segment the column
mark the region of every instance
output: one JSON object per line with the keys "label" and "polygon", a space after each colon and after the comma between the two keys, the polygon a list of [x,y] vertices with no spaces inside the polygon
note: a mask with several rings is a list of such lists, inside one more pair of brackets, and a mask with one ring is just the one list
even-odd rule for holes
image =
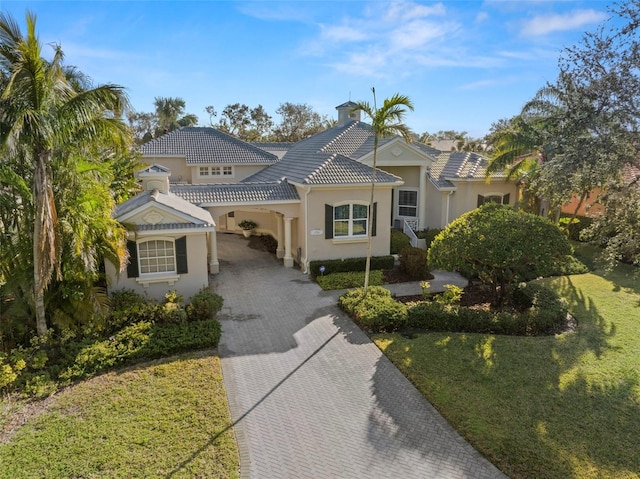
{"label": "column", "polygon": [[217,249],[217,245],[216,230],[209,232],[209,251],[210,255],[209,270],[210,274],[219,274],[219,263]]}
{"label": "column", "polygon": [[276,213],[277,237],[277,246],[276,255],[279,259],[283,258],[285,253],[284,238],[284,223],[282,214]]}
{"label": "column", "polygon": [[284,217],[284,239],[285,244],[284,265],[286,267],[293,267],[293,258],[291,252],[291,225],[292,217]]}
{"label": "column", "polygon": [[418,230],[426,229],[427,224],[427,211],[426,198],[427,166],[420,166],[419,171],[419,182],[418,205]]}

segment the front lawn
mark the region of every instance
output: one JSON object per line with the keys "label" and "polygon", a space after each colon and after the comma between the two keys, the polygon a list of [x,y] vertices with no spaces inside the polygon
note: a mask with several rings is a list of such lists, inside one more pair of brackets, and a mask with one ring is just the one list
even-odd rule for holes
{"label": "front lawn", "polygon": [[374,336],[375,342],[461,434],[511,478],[640,478],[640,281],[632,276],[633,268],[622,266],[606,277],[591,273],[543,280],[569,301],[571,311],[578,321],[577,331],[555,336],[523,337],[480,334],[442,333],[416,334],[411,340],[398,334],[379,334]]}
{"label": "front lawn", "polygon": [[[228,478],[238,477],[239,461],[223,384],[219,357],[211,352],[186,354],[109,373],[69,387],[41,404],[42,412],[34,415],[7,440],[0,444],[0,478],[65,478],[69,477],[100,478],[182,478],[205,477]],[[33,409],[33,404],[18,403],[8,404],[6,399],[0,407],[0,430],[9,428],[9,423],[23,412]]]}

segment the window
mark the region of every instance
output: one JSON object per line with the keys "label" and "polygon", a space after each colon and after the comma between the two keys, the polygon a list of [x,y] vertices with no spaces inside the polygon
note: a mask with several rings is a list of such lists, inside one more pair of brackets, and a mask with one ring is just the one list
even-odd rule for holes
{"label": "window", "polygon": [[412,190],[398,190],[398,216],[406,217],[410,217],[414,218],[418,216],[418,191]]}
{"label": "window", "polygon": [[477,205],[478,207],[486,203],[494,203],[508,205],[510,200],[510,194],[500,195],[502,194],[491,194],[487,195],[478,195],[477,200]]}
{"label": "window", "polygon": [[186,236],[174,239],[154,239],[137,242],[133,241],[128,241],[127,245],[129,252],[129,264],[127,268],[127,277],[139,277],[145,275],[155,275],[162,276],[163,273],[170,274],[182,274],[188,272],[187,265]]}
{"label": "window", "polygon": [[172,241],[158,240],[150,240],[138,244],[138,256],[141,274],[169,272],[176,272],[175,261],[174,244]]}
{"label": "window", "polygon": [[[368,204],[348,203],[335,206],[329,205],[325,205],[325,238],[329,239],[334,238],[362,238],[367,236],[368,232],[369,221]],[[376,211],[377,203],[374,203],[373,210],[372,224],[373,234],[375,237],[376,219]]]}
{"label": "window", "polygon": [[198,171],[199,177],[223,176],[232,177],[234,173],[233,166],[201,166]]}

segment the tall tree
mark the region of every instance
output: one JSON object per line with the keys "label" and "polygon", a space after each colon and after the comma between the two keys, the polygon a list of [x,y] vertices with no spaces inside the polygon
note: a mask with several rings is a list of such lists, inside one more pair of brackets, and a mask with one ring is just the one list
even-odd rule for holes
{"label": "tall tree", "polygon": [[33,291],[37,333],[44,336],[48,329],[45,306],[45,293],[55,273],[58,279],[62,278],[60,267],[61,249],[60,233],[53,185],[52,162],[56,154],[65,148],[95,143],[126,148],[130,132],[119,117],[128,103],[122,87],[108,84],[94,88],[78,89],[79,83],[69,80],[63,64],[64,55],[60,46],[55,45],[53,58],[49,61],[43,58],[41,44],[36,34],[36,15],[26,12],[26,34],[22,34],[20,28],[11,16],[0,12],[0,69],[7,80],[0,97],[1,124],[0,139],[4,154],[27,161],[32,172],[33,218]]}
{"label": "tall tree", "polygon": [[281,104],[275,112],[281,116],[281,121],[274,129],[274,134],[276,141],[285,142],[296,142],[319,132],[323,130],[326,119],[312,109],[314,108],[307,104],[297,104],[286,102]]}
{"label": "tall tree", "polygon": [[373,106],[366,101],[357,103],[353,110],[363,112],[371,122],[371,129],[374,139],[371,188],[370,193],[368,231],[368,241],[365,272],[364,291],[366,295],[369,283],[373,228],[372,213],[376,180],[378,143],[380,139],[401,135],[408,144],[412,141],[412,134],[409,128],[403,121],[407,110],[413,111],[414,107],[410,99],[406,96],[396,93],[390,99],[385,99],[382,106],[378,109],[377,105],[375,88],[372,86]]}
{"label": "tall tree", "polygon": [[184,99],[177,97],[155,97],[154,101],[155,111],[157,122],[155,133],[156,137],[184,126],[192,126],[197,124],[198,120],[197,116],[192,114],[184,114],[186,105]]}

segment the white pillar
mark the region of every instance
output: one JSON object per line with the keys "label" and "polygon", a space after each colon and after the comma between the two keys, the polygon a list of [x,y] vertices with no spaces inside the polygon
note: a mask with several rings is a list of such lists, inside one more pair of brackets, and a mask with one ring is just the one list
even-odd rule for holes
{"label": "white pillar", "polygon": [[293,258],[291,252],[291,225],[292,217],[284,217],[284,235],[285,243],[284,266],[287,267],[293,267]]}
{"label": "white pillar", "polygon": [[284,223],[282,214],[276,214],[277,234],[277,244],[276,257],[280,259],[284,257],[285,252],[284,239]]}
{"label": "white pillar", "polygon": [[219,273],[219,263],[217,249],[217,243],[216,232],[215,230],[209,233],[209,252],[210,256],[209,269],[210,274],[215,274]]}
{"label": "white pillar", "polygon": [[418,230],[425,229],[427,224],[426,215],[427,211],[426,198],[427,167],[428,166],[420,166],[419,181],[418,206]]}

